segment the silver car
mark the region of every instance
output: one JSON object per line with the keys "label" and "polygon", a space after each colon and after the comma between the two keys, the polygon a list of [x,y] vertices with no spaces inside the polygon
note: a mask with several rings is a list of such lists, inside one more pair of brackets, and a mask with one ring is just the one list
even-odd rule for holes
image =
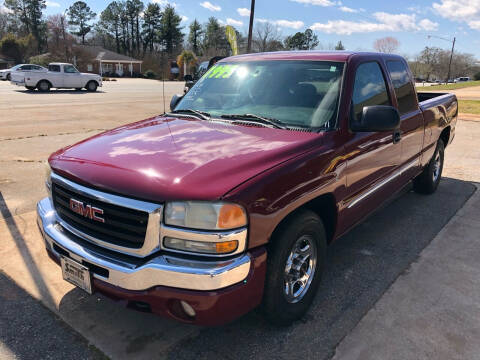
{"label": "silver car", "polygon": [[11,79],[11,73],[18,71],[21,72],[42,71],[48,71],[43,67],[38,65],[32,64],[19,64],[9,69],[1,70],[0,71],[0,80],[6,81],[10,81]]}

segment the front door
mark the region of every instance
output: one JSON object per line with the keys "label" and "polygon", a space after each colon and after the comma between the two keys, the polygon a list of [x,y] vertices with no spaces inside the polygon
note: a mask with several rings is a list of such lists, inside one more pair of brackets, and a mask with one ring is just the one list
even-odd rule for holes
{"label": "front door", "polygon": [[[394,132],[361,132],[353,133],[345,148],[347,160],[346,192],[347,196],[344,204],[346,213],[344,226],[348,228],[360,220],[379,205],[391,188],[392,180],[399,168],[401,159],[401,142],[394,136]],[[392,100],[388,90],[384,68],[376,61],[368,61],[360,64],[356,69],[351,108],[350,123],[361,120],[364,106],[385,105],[392,106]]]}
{"label": "front door", "polygon": [[69,88],[81,88],[85,86],[83,83],[82,77],[78,70],[72,65],[64,65],[64,87]]}

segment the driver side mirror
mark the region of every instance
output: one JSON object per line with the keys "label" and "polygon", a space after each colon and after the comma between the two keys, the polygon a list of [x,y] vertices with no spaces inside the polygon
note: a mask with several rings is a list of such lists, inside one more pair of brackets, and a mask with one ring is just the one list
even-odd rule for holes
{"label": "driver side mirror", "polygon": [[170,104],[170,109],[171,111],[175,110],[175,108],[183,97],[185,95],[179,94],[174,94],[172,98]]}
{"label": "driver side mirror", "polygon": [[188,74],[184,76],[184,80],[187,82],[192,82],[193,80],[193,76],[189,74]]}
{"label": "driver side mirror", "polygon": [[360,121],[352,121],[350,126],[352,131],[359,132],[384,132],[397,130],[400,124],[400,116],[397,109],[391,106],[376,105],[374,106],[367,106],[363,108],[363,112]]}

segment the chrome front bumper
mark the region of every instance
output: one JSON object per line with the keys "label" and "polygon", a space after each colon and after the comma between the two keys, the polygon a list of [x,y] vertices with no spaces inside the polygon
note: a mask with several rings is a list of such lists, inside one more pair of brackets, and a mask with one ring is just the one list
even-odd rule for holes
{"label": "chrome front bumper", "polygon": [[37,204],[37,222],[45,241],[48,250],[58,258],[62,255],[54,249],[54,244],[66,252],[74,260],[81,263],[86,262],[109,271],[107,278],[94,272],[93,277],[127,290],[145,290],[157,286],[164,286],[192,290],[200,290],[204,291],[221,289],[238,283],[246,279],[250,271],[251,259],[249,254],[241,254],[236,257],[227,260],[209,261],[201,261],[188,259],[176,256],[162,254],[145,261],[139,265],[138,260],[129,262],[125,256],[116,257],[113,251],[106,252],[99,250],[93,245],[87,244],[83,245],[75,239],[75,236],[61,226],[54,208],[49,198],[45,198]]}

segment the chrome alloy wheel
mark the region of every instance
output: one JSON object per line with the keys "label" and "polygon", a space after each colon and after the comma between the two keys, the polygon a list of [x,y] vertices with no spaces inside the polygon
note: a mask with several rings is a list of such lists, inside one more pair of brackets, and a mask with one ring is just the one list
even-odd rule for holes
{"label": "chrome alloy wheel", "polygon": [[314,277],[317,259],[317,249],[314,239],[309,235],[303,235],[296,241],[286,262],[284,277],[284,292],[287,302],[292,303],[296,303],[300,301],[307,292]]}
{"label": "chrome alloy wheel", "polygon": [[438,179],[440,175],[441,167],[441,158],[440,153],[441,152],[437,151],[434,162],[433,166],[433,182],[436,182]]}

